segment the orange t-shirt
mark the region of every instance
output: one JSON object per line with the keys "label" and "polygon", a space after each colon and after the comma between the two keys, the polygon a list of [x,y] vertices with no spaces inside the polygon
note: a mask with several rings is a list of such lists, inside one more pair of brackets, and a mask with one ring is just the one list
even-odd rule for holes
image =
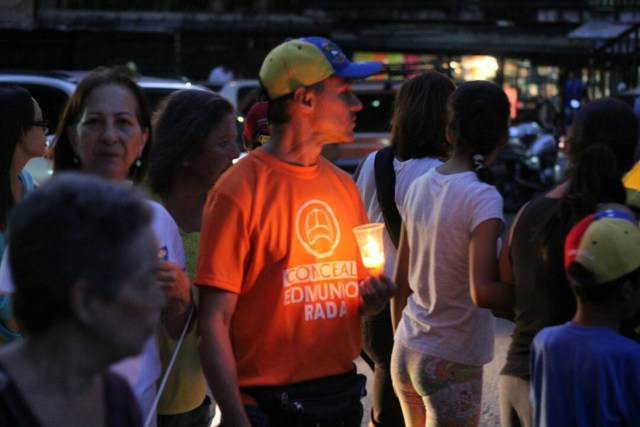
{"label": "orange t-shirt", "polygon": [[357,189],[350,176],[321,157],[315,166],[304,167],[287,164],[259,149],[254,151],[228,171],[219,181],[210,194],[204,209],[196,281],[198,285],[209,286],[239,294],[230,327],[230,337],[237,365],[239,386],[282,385],[348,372],[360,351],[361,339],[358,281],[366,277],[352,228],[368,221]]}

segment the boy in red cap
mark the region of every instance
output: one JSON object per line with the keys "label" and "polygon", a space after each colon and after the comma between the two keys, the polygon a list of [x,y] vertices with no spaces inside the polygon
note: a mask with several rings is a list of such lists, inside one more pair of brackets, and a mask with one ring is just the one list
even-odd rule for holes
{"label": "boy in red cap", "polygon": [[256,102],[251,108],[245,117],[243,135],[243,139],[244,147],[248,152],[259,147],[269,139],[271,133],[267,116],[268,110],[268,102]]}
{"label": "boy in red cap", "polygon": [[637,425],[640,415],[640,345],[619,333],[620,322],[633,316],[640,307],[640,232],[637,221],[626,211],[607,210],[586,217],[574,226],[566,238],[565,247],[565,269],[577,301],[577,311],[573,319],[563,325],[545,328],[537,334],[532,344],[531,363],[531,397],[534,413],[534,426],[576,426]]}

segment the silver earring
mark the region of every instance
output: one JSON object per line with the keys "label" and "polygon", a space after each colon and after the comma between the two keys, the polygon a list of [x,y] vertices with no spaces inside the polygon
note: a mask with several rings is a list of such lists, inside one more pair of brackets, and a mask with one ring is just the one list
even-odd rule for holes
{"label": "silver earring", "polygon": [[139,157],[135,162],[135,166],[138,168],[142,165],[142,161]]}

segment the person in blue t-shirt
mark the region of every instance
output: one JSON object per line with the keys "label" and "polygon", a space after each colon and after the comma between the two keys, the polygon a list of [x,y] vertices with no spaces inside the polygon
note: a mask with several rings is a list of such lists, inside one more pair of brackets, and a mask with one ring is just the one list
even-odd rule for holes
{"label": "person in blue t-shirt", "polygon": [[620,322],[633,316],[640,307],[640,229],[636,220],[624,206],[618,205],[617,210],[607,210],[587,216],[573,227],[567,236],[565,244],[565,269],[577,302],[577,311],[572,320],[562,325],[542,329],[533,340],[531,356],[531,399],[533,407],[533,426],[613,426],[636,425],[640,417],[640,344],[619,334]]}

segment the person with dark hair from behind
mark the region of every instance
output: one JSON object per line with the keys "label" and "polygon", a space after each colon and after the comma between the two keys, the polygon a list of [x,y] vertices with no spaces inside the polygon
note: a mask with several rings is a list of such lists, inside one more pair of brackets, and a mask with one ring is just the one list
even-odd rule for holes
{"label": "person with dark hair from behind", "polygon": [[145,202],[128,187],[105,181],[101,178],[73,173],[57,175],[16,205],[9,222],[9,262],[15,284],[15,315],[25,336],[24,341],[7,346],[0,351],[0,426],[70,426],[95,425],[117,427],[142,426],[141,413],[131,390],[124,379],[108,370],[109,366],[125,357],[140,353],[148,338],[155,332],[166,297],[155,275],[158,269],[157,246],[150,226],[151,214]]}
{"label": "person with dark hair from behind", "polygon": [[578,113],[573,124],[568,142],[569,172],[567,181],[547,193],[528,202],[515,217],[501,255],[501,280],[513,283],[515,326],[505,364],[500,374],[499,387],[501,425],[505,427],[532,426],[532,416],[529,398],[530,379],[529,360],[531,343],[535,334],[544,327],[561,324],[571,319],[577,308],[562,263],[566,235],[572,226],[587,215],[603,209],[609,203],[626,204],[626,192],[621,181],[623,176],[633,165],[638,132],[638,120],[629,106],[617,99],[603,98],[587,103]]}
{"label": "person with dark hair from behind", "polygon": [[[394,196],[393,204],[401,207],[409,186],[416,178],[422,175],[448,157],[450,145],[446,142],[446,104],[449,97],[455,89],[455,85],[447,76],[434,71],[418,74],[403,84],[396,95],[391,120],[391,147],[387,148],[390,162],[385,163],[385,173],[390,175],[387,179],[395,177]],[[391,383],[390,364],[393,345],[393,332],[388,304],[381,313],[365,321],[363,325],[364,336],[363,347],[366,354],[374,363],[372,367],[374,371],[371,423],[376,426],[401,427],[404,423],[401,409]],[[383,154],[372,153],[365,160],[358,175],[356,182],[371,222],[385,222],[377,191],[377,181],[386,178],[378,175],[375,165],[382,160],[375,156]],[[387,228],[383,238],[385,258],[385,273],[392,277],[395,266],[397,241],[393,241]]]}
{"label": "person with dark hair from behind", "polygon": [[[155,144],[151,152],[148,183],[180,228],[183,239],[189,277],[193,280],[195,274],[199,236],[203,209],[209,190],[240,154],[236,144],[237,135],[234,108],[225,98],[214,92],[194,90],[180,90],[171,94],[160,104],[153,117]],[[158,406],[158,427],[194,426],[209,426],[211,399],[206,395],[207,387],[197,347],[197,326],[192,326],[182,343]],[[178,343],[163,328],[159,328],[158,337],[161,359],[165,372]]]}
{"label": "person with dark hair from behind", "polygon": [[251,108],[245,117],[243,133],[243,144],[246,151],[250,151],[261,146],[263,144],[269,139],[271,132],[268,119],[268,102],[256,102]]}
{"label": "person with dark hair from behind", "polygon": [[531,396],[533,408],[533,425],[543,427],[550,426],[565,427],[572,426],[589,427],[638,425],[640,416],[640,344],[619,334],[621,322],[633,316],[640,308],[640,231],[637,220],[624,205],[614,210],[607,210],[587,216],[575,225],[566,237],[564,267],[577,302],[577,310],[571,321],[542,329],[534,338],[531,350]]}
{"label": "person with dark hair from behind", "polygon": [[453,147],[451,157],[415,180],[408,190],[400,211],[403,221],[395,273],[398,292],[391,302],[391,315],[395,332],[391,366],[393,385],[401,404],[406,425],[414,427],[429,425],[475,426],[479,424],[482,398],[483,366],[493,359],[495,321],[491,310],[506,312],[512,303],[512,287],[498,280],[498,242],[504,226],[502,199],[496,188],[489,184],[492,176],[488,167],[508,140],[509,102],[503,90],[495,84],[487,81],[470,81],[459,86],[448,99],[447,137]]}
{"label": "person with dark hair from behind", "polygon": [[[15,204],[19,200],[35,187],[33,179],[24,168],[30,159],[44,156],[46,149],[47,122],[43,118],[43,113],[38,103],[25,88],[15,86],[0,88],[0,258],[2,257],[6,246],[5,235],[9,213]],[[11,295],[0,295],[0,343],[9,342],[19,339],[20,335],[13,317]]]}

